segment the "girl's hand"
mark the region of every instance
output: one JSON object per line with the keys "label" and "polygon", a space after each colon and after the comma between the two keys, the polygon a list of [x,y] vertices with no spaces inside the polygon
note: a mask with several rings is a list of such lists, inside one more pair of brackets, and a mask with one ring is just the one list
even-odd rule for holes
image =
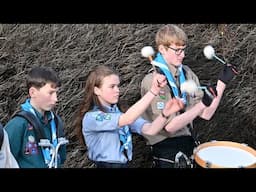
{"label": "girl's hand", "polygon": [[166,86],[167,82],[166,77],[164,75],[154,72],[153,75],[151,90],[153,92],[156,94],[158,94],[161,89],[162,88]]}

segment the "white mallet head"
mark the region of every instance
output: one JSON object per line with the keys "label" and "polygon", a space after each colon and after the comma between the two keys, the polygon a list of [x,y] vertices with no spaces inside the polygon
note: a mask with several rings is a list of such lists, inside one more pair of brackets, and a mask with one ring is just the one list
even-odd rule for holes
{"label": "white mallet head", "polygon": [[154,51],[152,47],[150,46],[146,46],[142,48],[141,51],[142,56],[147,58],[153,56],[154,55]]}
{"label": "white mallet head", "polygon": [[213,59],[214,55],[215,57],[215,52],[213,47],[211,45],[208,45],[204,48],[203,52],[206,58],[209,59]]}
{"label": "white mallet head", "polygon": [[183,83],[181,85],[180,89],[182,93],[185,92],[191,94],[195,93],[196,92],[198,88],[195,82],[196,81],[190,80],[188,80]]}

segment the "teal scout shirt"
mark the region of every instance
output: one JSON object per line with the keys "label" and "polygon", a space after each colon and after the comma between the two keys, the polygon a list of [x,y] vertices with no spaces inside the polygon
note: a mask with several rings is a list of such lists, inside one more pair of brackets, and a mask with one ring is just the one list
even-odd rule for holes
{"label": "teal scout shirt", "polygon": [[[16,116],[12,119],[6,124],[5,128],[8,134],[10,145],[11,151],[13,155],[19,164],[20,168],[47,168],[47,165],[45,163],[41,148],[36,140],[34,128],[29,124],[27,120],[21,117]],[[42,126],[45,137],[51,141],[51,128],[50,123],[51,117],[50,112],[46,113],[48,120],[45,120],[41,114],[36,111],[37,116],[40,120],[41,126]],[[66,158],[66,146],[62,145],[59,150],[59,154],[61,159],[61,164],[63,164]],[[64,136],[63,130],[59,135]]]}

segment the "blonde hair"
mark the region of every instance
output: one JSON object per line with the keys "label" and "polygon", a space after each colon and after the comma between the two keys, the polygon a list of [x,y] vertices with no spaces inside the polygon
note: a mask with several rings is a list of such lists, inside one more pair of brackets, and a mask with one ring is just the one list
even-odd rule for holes
{"label": "blonde hair", "polygon": [[171,24],[167,24],[169,25],[165,25],[159,29],[156,35],[155,42],[156,40],[156,46],[159,47],[159,45],[168,46],[171,44],[174,44],[178,46],[183,46],[187,44],[187,36],[183,30],[179,27],[177,25]]}

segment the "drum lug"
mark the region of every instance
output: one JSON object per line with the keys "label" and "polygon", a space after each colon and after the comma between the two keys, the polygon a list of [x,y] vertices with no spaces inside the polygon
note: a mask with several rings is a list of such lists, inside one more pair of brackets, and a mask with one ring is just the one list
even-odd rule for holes
{"label": "drum lug", "polygon": [[206,168],[211,168],[211,162],[207,161],[206,162]]}

